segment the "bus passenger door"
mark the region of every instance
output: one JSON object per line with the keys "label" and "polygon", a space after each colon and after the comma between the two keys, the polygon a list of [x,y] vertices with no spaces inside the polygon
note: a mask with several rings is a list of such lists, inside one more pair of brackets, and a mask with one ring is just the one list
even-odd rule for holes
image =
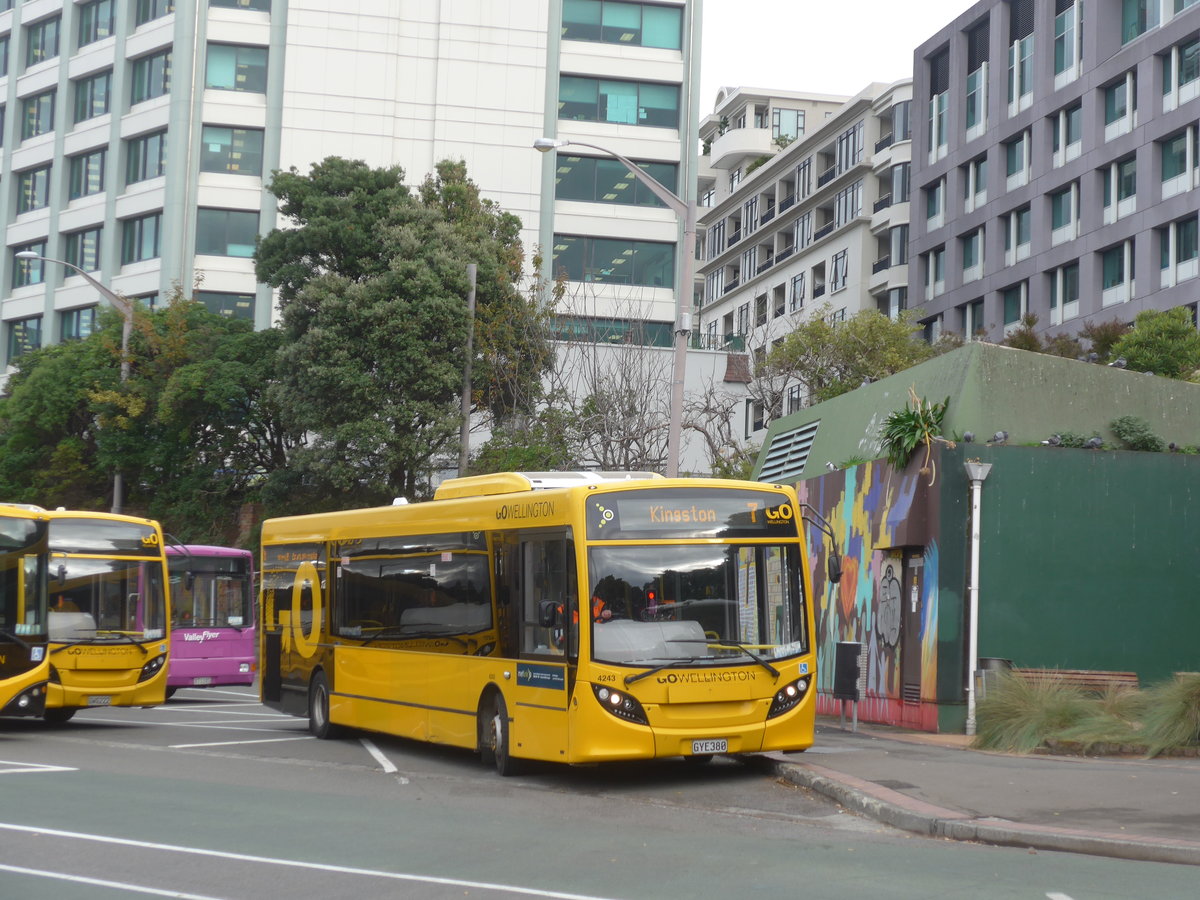
{"label": "bus passenger door", "polygon": [[566,759],[568,724],[568,703],[573,682],[569,664],[577,658],[578,632],[578,594],[573,540],[568,532],[520,533],[518,544],[519,574],[512,610],[517,620],[519,643],[518,661],[515,666],[510,713],[513,719],[512,735],[514,755],[547,760]]}

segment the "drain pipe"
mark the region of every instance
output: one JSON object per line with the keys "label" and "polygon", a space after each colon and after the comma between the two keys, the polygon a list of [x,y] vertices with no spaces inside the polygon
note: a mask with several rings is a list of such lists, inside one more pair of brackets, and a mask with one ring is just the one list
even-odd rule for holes
{"label": "drain pipe", "polygon": [[968,668],[966,685],[967,705],[966,735],[973,736],[976,732],[976,692],[978,661],[978,603],[981,530],[980,523],[981,489],[992,467],[992,463],[983,463],[976,460],[963,462],[971,488],[970,566],[968,590],[969,607],[968,644]]}

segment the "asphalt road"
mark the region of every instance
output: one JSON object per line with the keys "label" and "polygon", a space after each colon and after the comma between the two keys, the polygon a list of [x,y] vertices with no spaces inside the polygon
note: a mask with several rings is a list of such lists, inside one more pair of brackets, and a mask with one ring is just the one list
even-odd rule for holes
{"label": "asphalt road", "polygon": [[924,898],[937,895],[983,898],[1194,898],[1195,868],[976,846],[914,837],[843,812],[820,797],[778,782],[762,767],[721,759],[701,768],[678,760],[587,768],[540,766],[520,778],[501,779],[472,754],[360,733],[327,742],[308,737],[305,722],[263,710],[250,690],[183,690],[164,708],[88,710],[58,729],[19,719],[0,723],[0,900],[161,897],[255,900],[259,898],[595,898],[603,900],[654,898]]}

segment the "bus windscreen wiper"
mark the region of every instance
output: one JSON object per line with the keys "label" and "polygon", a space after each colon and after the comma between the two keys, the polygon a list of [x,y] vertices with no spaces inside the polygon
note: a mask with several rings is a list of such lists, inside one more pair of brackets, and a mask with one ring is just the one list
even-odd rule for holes
{"label": "bus windscreen wiper", "polygon": [[626,686],[664,670],[682,664],[692,663],[712,659],[706,656],[704,657],[686,657],[676,658],[664,663],[658,665],[639,673],[629,675],[625,677],[624,682]]}
{"label": "bus windscreen wiper", "polygon": [[28,649],[30,644],[14,633],[0,627],[0,637],[5,639],[20,646],[24,649]]}
{"label": "bus windscreen wiper", "polygon": [[775,677],[778,678],[780,674],[778,670],[765,660],[749,650],[746,645],[740,642],[729,639],[718,639],[709,641],[710,644],[718,646],[736,647],[768,671]]}

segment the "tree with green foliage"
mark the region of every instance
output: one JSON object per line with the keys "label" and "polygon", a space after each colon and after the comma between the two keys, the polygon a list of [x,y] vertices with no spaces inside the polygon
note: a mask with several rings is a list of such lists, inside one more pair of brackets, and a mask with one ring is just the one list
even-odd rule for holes
{"label": "tree with green foliage", "polygon": [[266,496],[276,510],[340,508],[388,501],[395,496],[421,497],[438,460],[457,455],[461,396],[468,325],[468,263],[477,265],[473,385],[473,407],[497,424],[524,411],[553,355],[544,307],[518,290],[523,260],[517,220],[482,197],[461,163],[441,162],[416,195],[405,188],[401,168],[373,169],[362,162],[331,158],[314,165],[309,174],[276,172],[270,187],[292,225],[263,237],[255,254],[258,277],[281,291],[280,383],[272,397],[287,420],[308,435],[307,443],[292,452],[289,469],[270,483]]}
{"label": "tree with green foliage", "polygon": [[1146,310],[1137,315],[1132,329],[1119,338],[1112,346],[1111,356],[1124,358],[1128,369],[1138,372],[1149,372],[1169,378],[1186,379],[1200,368],[1200,334],[1196,330],[1189,310],[1183,306],[1162,311]]}
{"label": "tree with green foliage", "polygon": [[801,383],[810,406],[860,387],[866,380],[874,381],[903,370],[935,356],[939,351],[920,338],[921,327],[912,310],[904,310],[895,320],[874,310],[863,310],[844,322],[831,321],[832,307],[826,305],[813,311],[767,355],[763,364],[756,366],[751,391],[773,418],[779,415],[782,405],[782,392],[786,384]]}

